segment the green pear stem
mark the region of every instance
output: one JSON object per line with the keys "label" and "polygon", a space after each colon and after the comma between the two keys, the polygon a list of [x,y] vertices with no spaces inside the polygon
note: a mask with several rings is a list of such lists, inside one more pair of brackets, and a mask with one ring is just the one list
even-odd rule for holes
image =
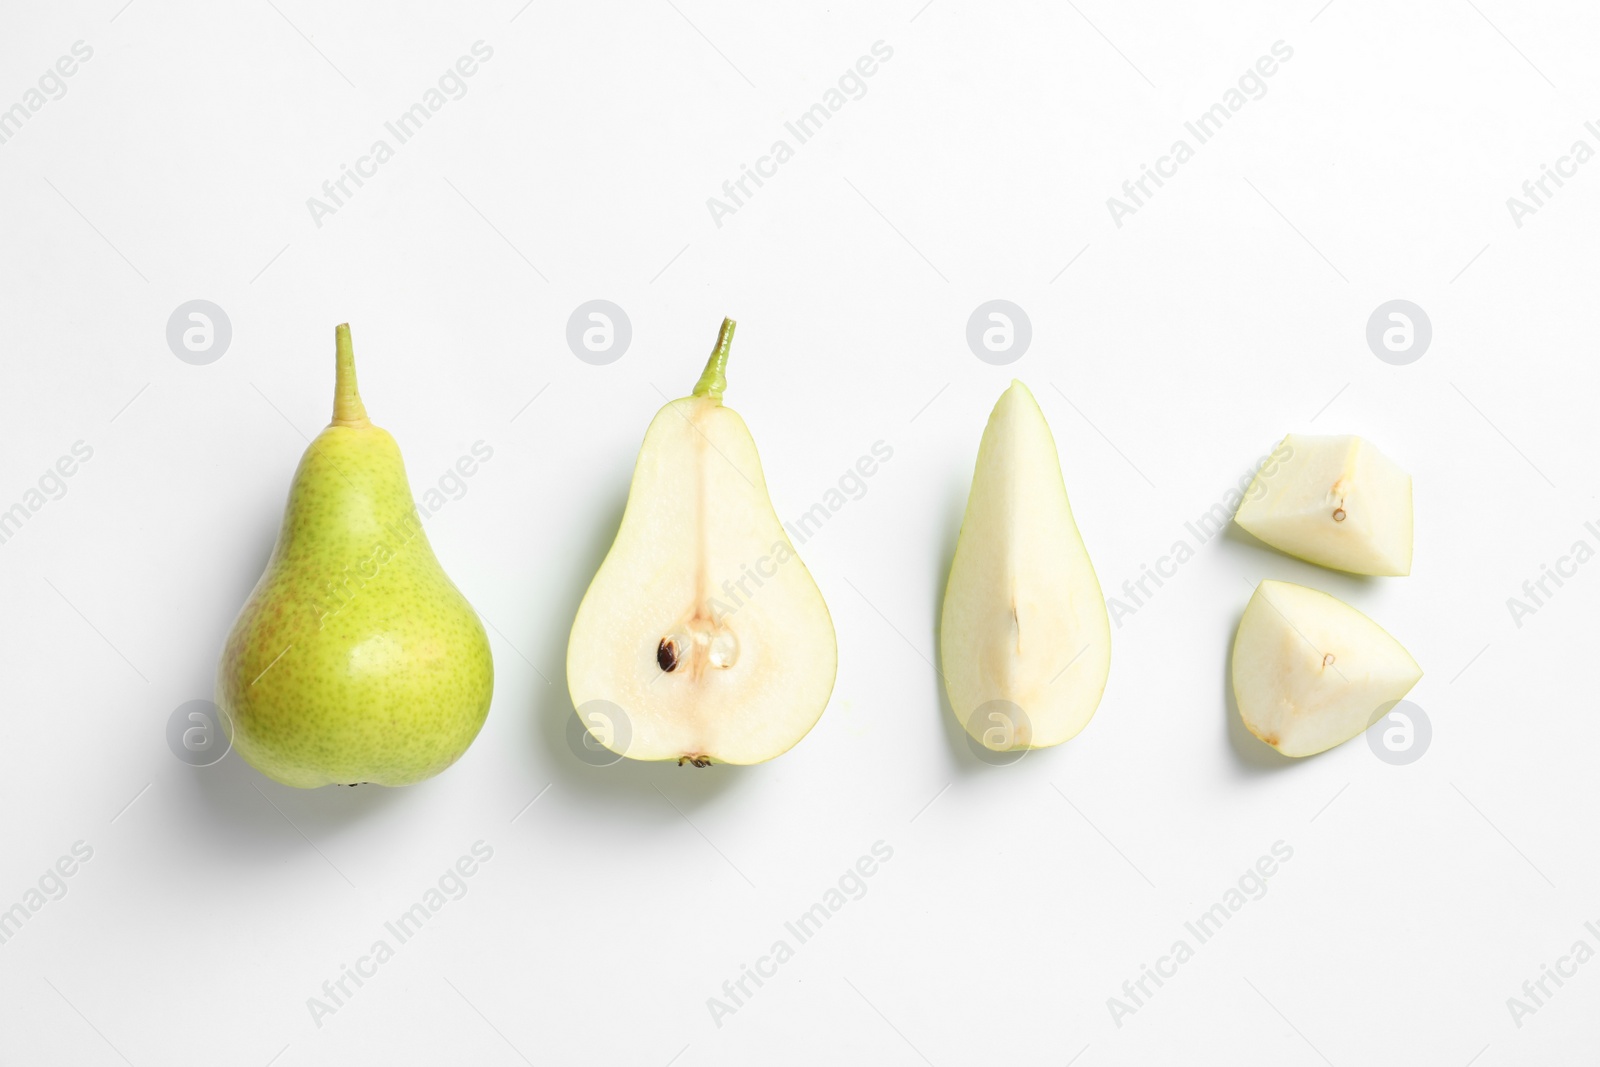
{"label": "green pear stem", "polygon": [[370,425],[364,405],[360,397],[354,363],[352,340],[348,323],[336,326],[336,383],[333,418],[333,424],[351,427],[362,427]]}
{"label": "green pear stem", "polygon": [[723,318],[716,343],[703,372],[692,393],[696,397],[707,398],[720,402],[726,386],[725,371],[737,323],[730,318]]}

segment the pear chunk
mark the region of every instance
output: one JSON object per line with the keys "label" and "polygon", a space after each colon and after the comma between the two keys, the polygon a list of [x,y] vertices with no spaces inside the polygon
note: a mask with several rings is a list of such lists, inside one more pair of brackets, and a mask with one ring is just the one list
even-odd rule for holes
{"label": "pear chunk", "polygon": [[1368,442],[1356,436],[1307,436],[1290,434],[1279,445],[1273,454],[1285,457],[1259,471],[1235,516],[1237,524],[1266,544],[1318,565],[1359,574],[1398,576],[1410,574],[1413,537],[1412,481],[1409,476]]}
{"label": "pear chunk", "polygon": [[973,738],[990,750],[1006,751],[1057,745],[1077,735],[1093,716],[1101,698],[1110,666],[1110,627],[1105,603],[1090,558],[1074,521],[1053,436],[1033,395],[1020,381],[1014,381],[995,404],[982,438],[969,498],[948,580],[941,619],[941,657],[946,689],[953,712]]}
{"label": "pear chunk", "polygon": [[1421,668],[1398,642],[1370,618],[1329,594],[1296,584],[1269,580],[1259,583],[1238,626],[1232,656],[1232,682],[1241,718],[1251,733],[1286,756],[1301,757],[1322,752],[1363,733],[1386,707],[1405,696],[1422,676]]}
{"label": "pear chunk", "polygon": [[796,554],[771,504],[754,440],[740,416],[722,404],[727,359],[736,323],[728,319],[693,395],[666,404],[653,419],[640,450],[621,527],[578,610],[569,639],[566,676],[575,709],[596,740],[620,755],[639,760],[750,764],[779,756],[803,738],[822,715],[831,694],[838,664],[835,632],[822,594]]}

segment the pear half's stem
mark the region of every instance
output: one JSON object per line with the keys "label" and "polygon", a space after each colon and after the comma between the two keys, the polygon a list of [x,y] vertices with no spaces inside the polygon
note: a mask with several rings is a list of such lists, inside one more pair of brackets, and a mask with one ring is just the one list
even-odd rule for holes
{"label": "pear half's stem", "polygon": [[725,372],[730,350],[736,327],[736,321],[725,317],[720,328],[715,347],[708,360],[704,370],[692,393],[696,397],[708,398],[719,402],[726,387]]}
{"label": "pear half's stem", "polygon": [[336,384],[333,417],[334,425],[359,427],[371,425],[359,394],[354,362],[352,341],[348,324],[341,324],[336,327]]}

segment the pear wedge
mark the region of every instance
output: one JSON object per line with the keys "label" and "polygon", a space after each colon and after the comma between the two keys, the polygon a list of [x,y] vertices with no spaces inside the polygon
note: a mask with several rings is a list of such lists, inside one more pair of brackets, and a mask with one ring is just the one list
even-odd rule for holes
{"label": "pear wedge", "polygon": [[777,757],[801,740],[821,716],[832,692],[838,662],[835,632],[823,597],[792,546],[772,506],[754,441],[741,417],[721,403],[735,322],[728,318],[693,395],[669,403],[654,417],[641,446],[620,531],[579,607],[568,642],[567,677],[574,708],[595,739],[618,754],[638,760],[751,764]]}
{"label": "pear wedge", "polygon": [[1232,681],[1241,718],[1251,733],[1286,756],[1303,757],[1325,751],[1363,733],[1388,706],[1404,697],[1422,676],[1422,670],[1395,638],[1364,614],[1327,593],[1291,583],[1269,580],[1260,582],[1240,620],[1232,655]]}
{"label": "pear wedge", "polygon": [[995,752],[1057,745],[1077,735],[1094,715],[1108,677],[1111,651],[1110,624],[1100,586],[1072,513],[1053,436],[1035,398],[1020,381],[1014,381],[996,403],[982,437],[969,498],[947,584],[941,619],[941,658],[946,689],[953,712],[974,740]]}
{"label": "pear wedge", "polygon": [[1411,572],[1413,536],[1412,484],[1411,477],[1364,439],[1353,436],[1312,436],[1289,434],[1274,450],[1275,461],[1258,473],[1237,510],[1234,521],[1258,539],[1286,553],[1329,568],[1367,575],[1402,576]]}
{"label": "pear wedge", "polygon": [[407,785],[435,775],[459,758],[477,735],[489,711],[493,688],[492,656],[481,620],[439,564],[423,530],[397,444],[387,432],[371,423],[358,393],[349,327],[336,328],[336,383],[333,421],[308,447],[294,476],[280,533],[264,572],[233,625],[219,667],[215,697],[234,748],[253,767],[280,783],[307,788],[331,784]]}

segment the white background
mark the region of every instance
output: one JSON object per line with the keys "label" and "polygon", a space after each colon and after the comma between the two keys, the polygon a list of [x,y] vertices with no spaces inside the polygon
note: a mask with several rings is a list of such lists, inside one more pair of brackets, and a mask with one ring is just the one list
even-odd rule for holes
{"label": "white background", "polygon": [[[1505,1002],[1599,923],[1594,638],[1600,564],[1590,564],[1517,627],[1505,603],[1600,519],[1593,434],[1600,163],[1590,164],[1518,228],[1505,203],[1600,118],[1593,7],[1484,0],[981,5],[957,0],[775,7],[710,0],[419,4],[9,2],[0,15],[0,108],[13,104],[79,39],[94,56],[0,151],[0,509],[15,503],[80,439],[94,455],[0,550],[0,909],[17,902],[77,840],[94,855],[0,950],[0,1062],[26,1064],[821,1063],[952,1064],[1569,1064],[1594,1055],[1600,961],[1586,965],[1518,1028]],[[174,708],[209,696],[222,640],[269,552],[294,464],[330,411],[333,324],[352,322],[368,410],[399,439],[419,496],[480,439],[494,455],[427,527],[443,565],[492,627],[497,692],[485,730],[457,766],[414,788],[293,791],[230,757],[203,770],[175,759],[164,738]],[[800,746],[759,768],[586,767],[566,747],[565,638],[579,599],[614,534],[639,438],[663,399],[689,391],[724,313],[740,320],[726,399],[753,427],[779,515],[795,519],[880,439],[895,455],[802,550],[839,630],[840,670],[830,709]],[[1108,596],[1159,556],[1286,432],[1362,433],[1416,477],[1416,565],[1407,579],[1362,579],[1318,570],[1233,533],[1213,540],[1114,634],[1113,672],[1097,717],[1074,742],[995,769],[969,756],[935,675],[937,609],[984,419],[1013,374],[1029,382],[1053,426],[1078,520]],[[1316,584],[1373,615],[1428,672],[1411,696],[1433,722],[1433,744],[1412,766],[1388,766],[1360,739],[1304,762],[1281,759],[1242,732],[1226,692],[1231,634],[1254,583],[1266,576]],[[1281,39],[1294,57],[1145,207],[1116,227],[1105,203]],[[480,39],[494,58],[336,214],[315,225],[305,204]],[[1280,839],[1295,851],[1267,888],[1120,1027],[1106,1005]],[[467,888],[319,1028],[306,1005],[480,839],[494,850]],[[879,840],[894,850],[867,887],[720,1028],[706,1005]],[[894,58],[720,229],[705,205],[881,39]],[[1033,346],[1008,368],[980,363],[964,340],[968,315],[993,297],[1027,309]],[[567,349],[567,316],[594,297],[625,307],[635,334],[623,359],[591,367]],[[1381,363],[1363,339],[1368,315],[1394,297],[1425,308],[1435,340],[1411,366]],[[234,340],[211,365],[181,363],[165,341],[168,315],[196,297],[226,309]]]}

